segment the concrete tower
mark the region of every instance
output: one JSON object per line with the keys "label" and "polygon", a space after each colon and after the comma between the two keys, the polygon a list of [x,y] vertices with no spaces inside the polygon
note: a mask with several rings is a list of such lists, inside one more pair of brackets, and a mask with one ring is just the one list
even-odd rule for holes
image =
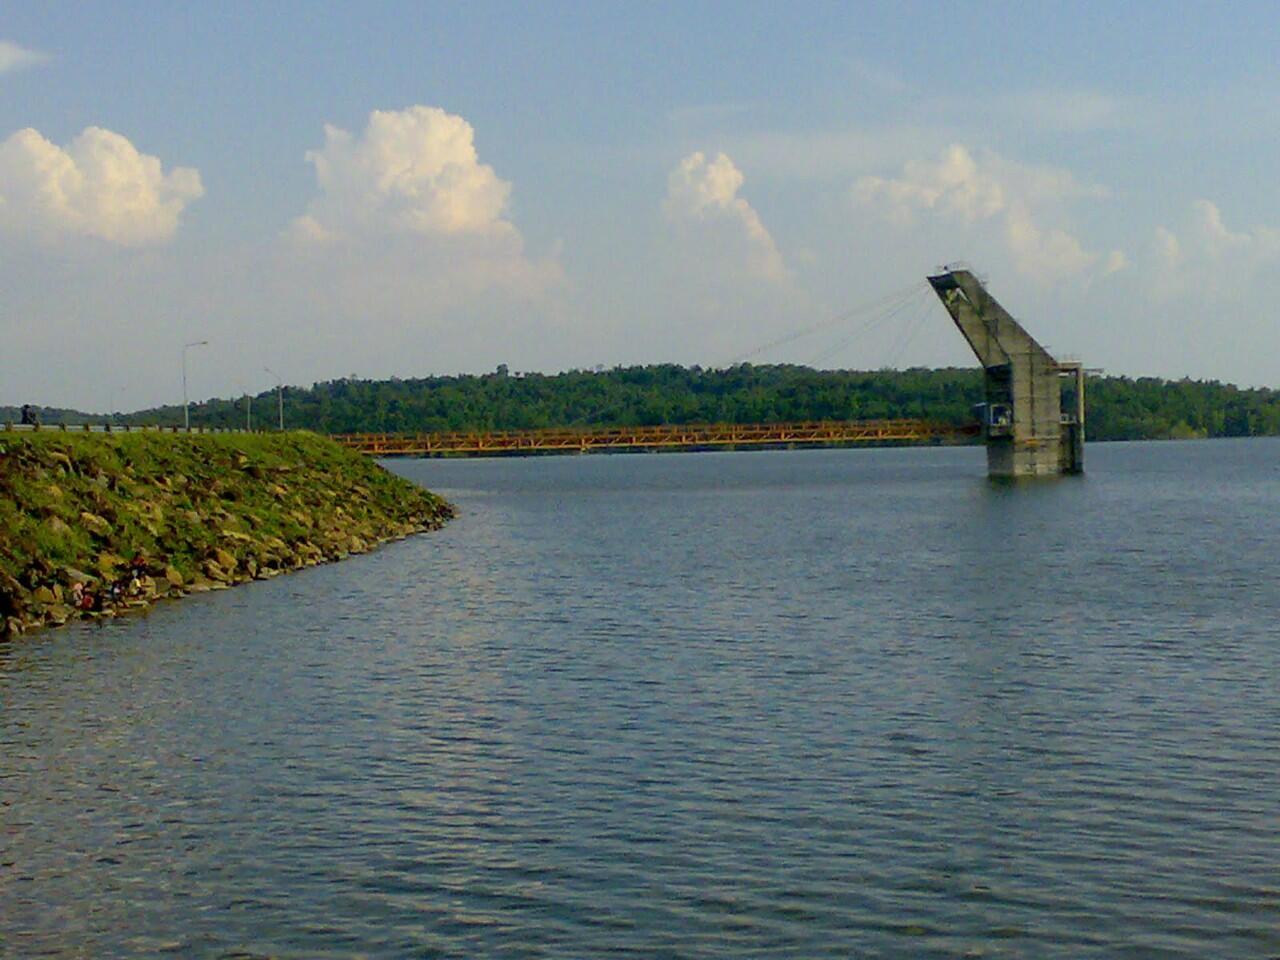
{"label": "concrete tower", "polygon": [[[1084,412],[1084,373],[1080,362],[1057,362],[986,290],[969,270],[955,269],[927,278],[985,369],[985,402],[982,407],[983,433],[987,444],[989,476],[997,478],[1019,478],[1083,472]],[[1063,378],[1073,390],[1067,415],[1063,414]]]}

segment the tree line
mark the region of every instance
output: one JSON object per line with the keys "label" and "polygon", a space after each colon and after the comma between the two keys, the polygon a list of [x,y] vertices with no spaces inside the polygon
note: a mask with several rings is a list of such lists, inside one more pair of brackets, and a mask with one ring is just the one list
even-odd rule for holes
{"label": "tree line", "polygon": [[[287,426],[329,433],[520,429],[727,422],[731,423],[916,418],[963,424],[974,419],[973,407],[982,400],[982,375],[979,369],[959,368],[864,371],[818,370],[803,366],[742,364],[719,370],[663,364],[549,374],[509,374],[504,366],[491,374],[379,380],[349,378],[284,389]],[[1088,434],[1092,439],[1113,440],[1280,435],[1280,390],[1240,388],[1221,382],[1102,376],[1088,378]],[[245,399],[213,399],[191,405],[192,426],[241,427],[245,422]],[[121,416],[122,422],[181,424],[182,407],[172,406]],[[256,425],[270,429],[276,422],[276,396],[271,390],[252,398]]]}

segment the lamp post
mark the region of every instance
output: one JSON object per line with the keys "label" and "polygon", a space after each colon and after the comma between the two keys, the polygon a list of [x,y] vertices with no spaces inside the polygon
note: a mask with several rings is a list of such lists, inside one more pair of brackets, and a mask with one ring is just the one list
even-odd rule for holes
{"label": "lamp post", "polygon": [[283,385],[281,376],[268,367],[264,367],[264,370],[277,379],[278,414],[279,430],[283,432],[285,428],[284,425],[284,414],[282,389]]}
{"label": "lamp post", "polygon": [[189,404],[187,386],[187,351],[189,348],[208,345],[209,341],[206,340],[184,343],[182,354],[182,377],[184,408],[184,429],[189,432],[190,428],[189,415]]}

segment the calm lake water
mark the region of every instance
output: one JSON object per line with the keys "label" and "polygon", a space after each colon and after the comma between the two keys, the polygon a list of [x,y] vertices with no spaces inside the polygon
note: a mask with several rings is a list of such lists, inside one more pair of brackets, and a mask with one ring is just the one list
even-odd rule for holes
{"label": "calm lake water", "polygon": [[445,529],[339,564],[161,607],[142,619],[49,632],[0,649],[0,955],[71,957],[1133,957],[1272,957],[1280,945],[1280,442],[1262,440],[1090,446],[1088,476],[1019,486],[990,485],[978,448],[397,462],[392,467],[453,499],[461,517]]}

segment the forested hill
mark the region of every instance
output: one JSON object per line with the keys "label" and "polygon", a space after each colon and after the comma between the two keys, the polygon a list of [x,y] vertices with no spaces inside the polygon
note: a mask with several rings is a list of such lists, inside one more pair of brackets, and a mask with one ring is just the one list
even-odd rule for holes
{"label": "forested hill", "polygon": [[[975,368],[868,372],[816,370],[802,366],[745,364],[718,370],[662,365],[560,373],[508,375],[504,369],[492,374],[377,381],[350,379],[319,383],[310,388],[285,388],[286,425],[326,432],[395,432],[711,422],[751,423],[814,420],[925,418],[958,423],[973,420],[973,406],[981,400],[981,372]],[[1268,389],[1242,389],[1212,381],[1167,381],[1153,378],[1095,377],[1088,384],[1089,436],[1093,439],[1149,439],[1174,437],[1280,435],[1280,392]],[[245,402],[241,399],[192,404],[192,425],[243,426]],[[255,425],[269,427],[276,422],[276,396],[272,391],[253,398]],[[140,423],[181,423],[181,407],[139,412],[125,419]]]}
{"label": "forested hill", "polygon": [[[47,407],[41,407],[33,405],[32,409],[40,423],[55,424],[59,423],[78,424],[89,422],[98,422],[102,421],[102,416],[67,408]],[[20,405],[0,405],[0,423],[21,423],[22,409]]]}

